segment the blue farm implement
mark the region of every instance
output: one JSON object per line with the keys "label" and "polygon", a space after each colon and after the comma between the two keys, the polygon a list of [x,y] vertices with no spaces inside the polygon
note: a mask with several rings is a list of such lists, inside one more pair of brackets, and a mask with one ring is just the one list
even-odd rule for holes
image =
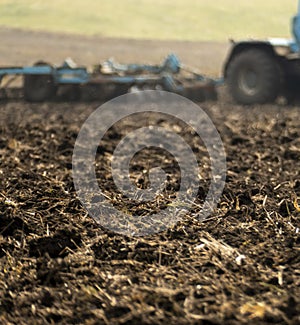
{"label": "blue farm implement", "polygon": [[217,79],[208,78],[190,69],[186,69],[174,54],[170,54],[161,65],[119,64],[110,59],[101,65],[97,65],[91,72],[85,67],[78,67],[70,60],[66,60],[61,66],[56,67],[43,62],[37,62],[34,66],[22,67],[0,67],[0,88],[2,95],[7,96],[10,83],[16,76],[22,76],[23,82],[23,96],[27,101],[40,102],[61,96],[66,99],[87,99],[106,100],[133,91],[137,91],[145,89],[159,89],[177,93],[196,101],[203,101],[217,98],[216,88],[224,81],[231,96],[235,102],[242,104],[261,104],[273,102],[280,96],[284,96],[291,103],[300,96],[300,1],[299,0],[298,13],[292,18],[292,39],[286,39],[271,38],[264,40],[251,40],[234,41],[223,69],[223,78]]}
{"label": "blue farm implement", "polygon": [[235,101],[242,104],[252,104],[272,102],[279,96],[284,96],[289,102],[299,99],[300,81],[300,0],[298,6],[298,12],[292,19],[291,29],[292,35],[292,39],[286,39],[272,38],[264,40],[246,40],[234,42],[228,57],[225,63],[223,75],[228,88],[229,92]]}
{"label": "blue farm implement", "polygon": [[[35,65],[26,67],[4,67],[0,68],[0,79],[2,86],[1,91],[6,94],[6,86],[10,83],[10,79],[19,76],[23,76],[23,96],[27,101],[36,102],[40,102],[48,100],[58,95],[74,99],[105,100],[133,91],[137,91],[147,89],[159,89],[177,93],[190,98],[196,101],[202,101],[216,99],[217,95],[216,90],[216,85],[222,80],[214,80],[206,77],[182,66],[178,58],[173,54],[169,54],[161,65],[123,64],[116,63],[112,60],[108,60],[103,63],[95,66],[91,72],[85,67],[78,67],[71,59],[67,59],[61,66],[57,67],[51,65],[44,62],[37,62]],[[9,78],[5,85],[3,80]]]}

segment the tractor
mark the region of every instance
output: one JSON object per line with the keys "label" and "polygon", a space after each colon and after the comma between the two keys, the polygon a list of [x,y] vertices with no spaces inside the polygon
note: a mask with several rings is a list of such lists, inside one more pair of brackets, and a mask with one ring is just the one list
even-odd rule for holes
{"label": "tractor", "polygon": [[272,38],[265,40],[249,40],[233,42],[228,58],[225,63],[223,73],[229,92],[234,100],[238,103],[246,105],[255,104],[261,104],[274,102],[280,96],[284,96],[289,103],[296,99],[300,90],[300,2],[299,0],[297,13],[292,20],[292,40],[286,39]]}

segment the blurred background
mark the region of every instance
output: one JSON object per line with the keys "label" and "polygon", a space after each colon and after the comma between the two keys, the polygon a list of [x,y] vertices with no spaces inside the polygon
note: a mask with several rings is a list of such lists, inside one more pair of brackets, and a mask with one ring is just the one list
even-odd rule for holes
{"label": "blurred background", "polygon": [[11,27],[83,34],[88,35],[98,35],[112,37],[189,40],[225,40],[229,38],[260,37],[276,36],[285,37],[289,36],[289,29],[288,18],[296,12],[297,1],[278,0],[274,1],[268,0],[243,0],[239,1],[233,0],[84,0],[53,0],[49,1],[39,0],[0,0],[1,25]]}
{"label": "blurred background", "polygon": [[[95,63],[110,56],[114,56],[121,61],[127,62],[134,60],[138,62],[161,60],[163,56],[172,51],[177,53],[189,64],[214,73],[220,70],[220,65],[227,49],[228,39],[260,38],[271,37],[290,37],[290,19],[297,11],[297,1],[275,0],[251,0],[124,0],[53,0],[49,1],[39,0],[0,0],[0,32],[2,47],[0,54],[0,64],[26,64],[35,60],[45,59],[59,61],[66,56],[71,56],[83,64]],[[209,58],[211,63],[208,68],[206,62]],[[200,56],[204,56],[203,63]]]}

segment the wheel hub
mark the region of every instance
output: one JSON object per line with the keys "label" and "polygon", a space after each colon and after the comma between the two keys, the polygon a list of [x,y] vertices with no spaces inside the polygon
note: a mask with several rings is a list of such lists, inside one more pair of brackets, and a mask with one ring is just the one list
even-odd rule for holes
{"label": "wheel hub", "polygon": [[240,74],[238,80],[238,85],[239,87],[242,91],[250,96],[255,94],[257,90],[258,78],[257,73],[252,69],[244,69]]}

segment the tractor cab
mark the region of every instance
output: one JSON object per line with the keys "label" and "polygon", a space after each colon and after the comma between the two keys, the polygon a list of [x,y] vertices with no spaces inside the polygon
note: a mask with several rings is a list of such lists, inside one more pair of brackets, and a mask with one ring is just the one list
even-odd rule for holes
{"label": "tractor cab", "polygon": [[297,15],[294,16],[292,20],[292,33],[294,38],[294,42],[291,49],[295,53],[299,53],[300,51],[300,0],[299,2],[298,11]]}

